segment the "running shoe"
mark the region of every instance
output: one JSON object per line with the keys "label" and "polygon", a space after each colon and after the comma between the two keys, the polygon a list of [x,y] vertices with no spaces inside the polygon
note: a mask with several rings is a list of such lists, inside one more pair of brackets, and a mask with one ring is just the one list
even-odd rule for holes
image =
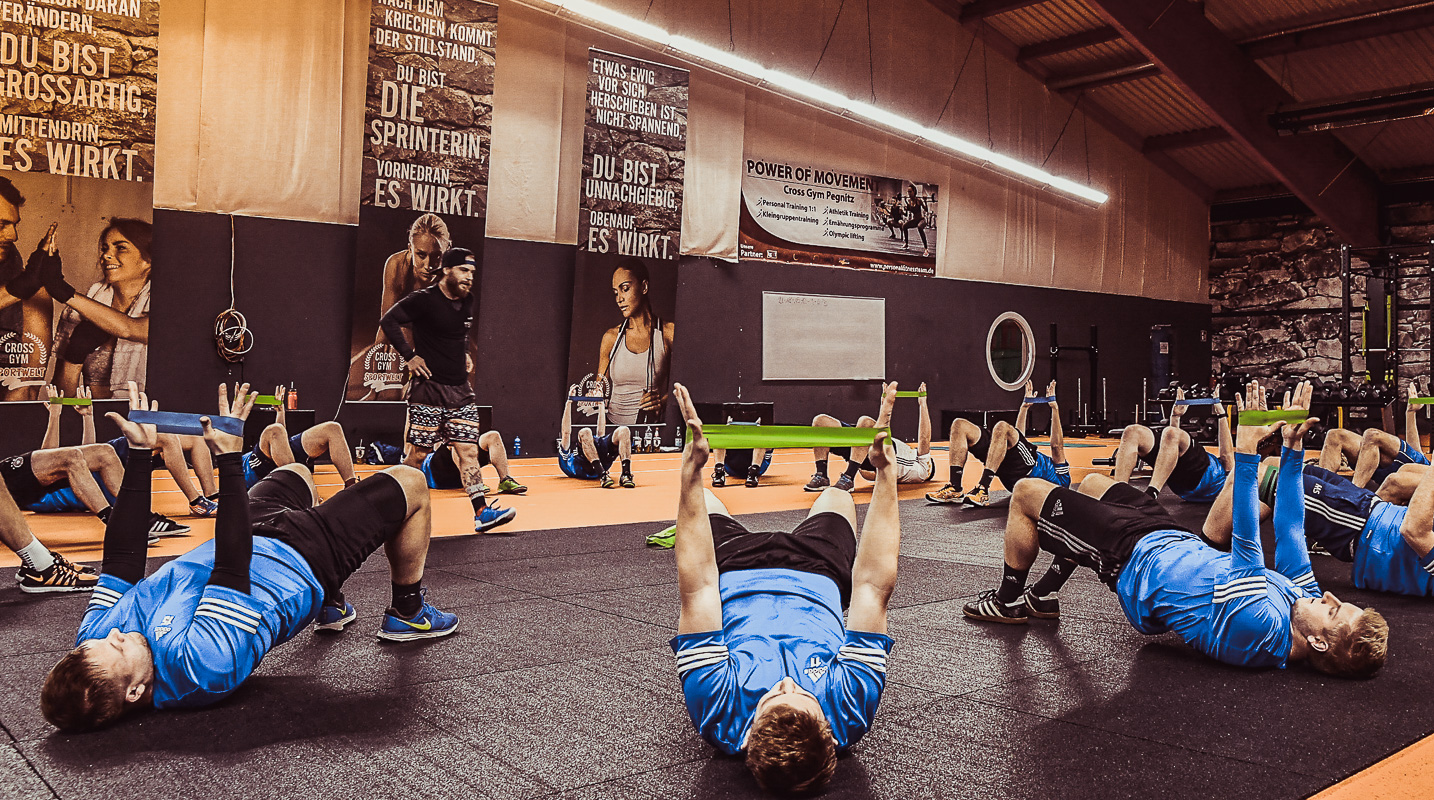
{"label": "running shoe", "polygon": [[488,504],[475,518],[475,532],[481,533],[512,521],[517,516],[516,509],[507,509],[501,508],[495,504]]}
{"label": "running shoe", "polygon": [[188,526],[178,523],[161,514],[152,512],[151,516],[149,532],[152,537],[159,536],[172,536],[186,534],[192,529]]}
{"label": "running shoe", "polygon": [[759,486],[760,476],[760,467],[754,464],[749,466],[746,477],[745,486],[751,488]]}
{"label": "running shoe", "polygon": [[930,503],[949,504],[953,504],[961,502],[962,494],[960,488],[948,483],[934,492],[926,493],[925,497]]}
{"label": "running shoe", "polygon": [[990,496],[989,489],[984,486],[978,485],[965,494],[961,499],[962,504],[969,507],[985,507],[989,505],[990,501]]}
{"label": "running shoe", "polygon": [[498,490],[500,494],[510,494],[521,495],[526,493],[529,488],[518,483],[510,476],[506,476],[501,479],[498,485]]}
{"label": "running shoe", "polygon": [[819,492],[830,486],[830,481],[826,475],[819,473],[814,473],[811,478],[805,486],[804,490],[810,492]]}
{"label": "running shoe", "polygon": [[1060,606],[1057,592],[1053,592],[1043,597],[1036,597],[1029,587],[1023,592],[1023,598],[1030,616],[1043,619],[1058,619],[1060,615]]}
{"label": "running shoe", "polygon": [[713,487],[724,487],[726,484],[726,477],[725,468],[720,464],[714,468],[711,483]]}
{"label": "running shoe", "polygon": [[209,517],[213,516],[217,513],[218,503],[205,496],[201,495],[189,503],[189,508],[192,515],[199,517]]}
{"label": "running shoe", "polygon": [[[54,561],[64,564],[67,569],[77,572],[83,575],[97,576],[100,572],[95,567],[84,565],[78,565],[70,561],[55,551],[48,551]],[[15,575],[15,579],[18,583],[23,579],[20,570]]]}
{"label": "running shoe", "polygon": [[1332,553],[1327,550],[1323,545],[1317,542],[1310,542],[1307,549],[1309,555],[1332,556]]}
{"label": "running shoe", "polygon": [[843,474],[834,485],[834,488],[851,493],[854,489],[854,478],[849,475]]}
{"label": "running shoe", "polygon": [[479,483],[475,487],[471,487],[478,493],[486,496],[491,491],[489,486],[480,479]]}
{"label": "running shoe", "polygon": [[997,590],[986,590],[979,595],[977,599],[964,605],[963,612],[966,617],[978,620],[1008,624],[1025,624],[1028,620],[1028,610],[1023,597],[1014,603],[1007,604],[996,599]]}
{"label": "running shoe", "polygon": [[426,589],[423,589],[424,601],[419,612],[411,618],[403,618],[392,607],[387,610],[377,635],[379,639],[391,641],[403,641],[448,636],[458,629],[459,619],[457,615],[439,610],[426,601]]}
{"label": "running shoe", "polygon": [[61,557],[52,553],[55,562],[46,570],[39,572],[21,565],[16,575],[21,591],[29,593],[53,593],[89,591],[97,585],[98,575],[92,572],[87,572]]}
{"label": "running shoe", "polygon": [[357,617],[355,609],[351,603],[344,601],[342,607],[325,602],[322,606],[315,623],[315,631],[341,631]]}
{"label": "running shoe", "polygon": [[616,484],[608,474],[603,474],[600,479],[600,488],[607,489],[612,489],[616,488]]}
{"label": "running shoe", "polygon": [[623,473],[620,477],[619,484],[622,488],[629,488],[627,489],[635,488],[635,482],[633,476],[627,473]]}

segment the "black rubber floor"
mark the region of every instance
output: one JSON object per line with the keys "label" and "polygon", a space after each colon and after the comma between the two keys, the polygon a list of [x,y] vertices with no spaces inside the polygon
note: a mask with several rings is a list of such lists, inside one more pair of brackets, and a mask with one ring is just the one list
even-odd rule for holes
{"label": "black rubber floor", "polygon": [[[72,738],[54,733],[37,714],[40,679],[70,643],[86,600],[78,596],[33,596],[0,587],[0,798],[478,797],[714,798],[759,796],[740,761],[715,756],[686,719],[667,639],[674,634],[678,602],[671,553],[642,546],[652,524],[434,540],[427,579],[433,601],[463,616],[456,636],[428,643],[381,646],[373,636],[388,595],[386,564],[376,557],[345,587],[361,616],[341,637],[302,636],[268,655],[256,676],[223,705],[198,712],[141,713],[104,732]],[[1434,641],[1427,601],[1363,594],[1350,589],[1345,566],[1323,557],[1314,564],[1324,588],[1382,609],[1393,629],[1389,666],[1375,681],[1343,682],[1303,669],[1255,672],[1226,668],[1191,651],[1172,636],[1144,637],[1129,629],[1112,594],[1084,573],[1063,592],[1063,620],[1020,627],[964,622],[960,604],[998,581],[1003,510],[973,511],[904,503],[904,561],[889,625],[896,640],[887,690],[871,733],[840,766],[828,796],[898,798],[1299,798],[1330,785],[1434,731]],[[760,514],[751,525],[793,525],[802,514]],[[1193,522],[1204,508],[1171,505]]]}

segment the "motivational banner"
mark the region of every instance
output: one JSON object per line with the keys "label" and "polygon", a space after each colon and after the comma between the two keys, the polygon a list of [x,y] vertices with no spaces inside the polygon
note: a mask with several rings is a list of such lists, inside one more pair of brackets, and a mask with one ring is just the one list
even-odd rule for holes
{"label": "motivational banner", "polygon": [[[23,0],[0,3],[0,194],[0,285],[10,284],[23,298],[9,292],[0,295],[0,401],[27,401],[44,398],[44,385],[53,383],[69,398],[84,386],[97,398],[125,397],[128,380],[146,388],[151,270],[154,143],[159,53],[159,0]],[[35,280],[9,284],[28,269],[32,275],[49,274],[43,285]],[[57,303],[73,296],[82,301]]]}
{"label": "motivational banner", "polygon": [[671,260],[679,257],[690,77],[687,70],[590,48],[587,88],[587,105],[578,238],[580,248],[593,253]]}
{"label": "motivational banner", "polygon": [[[677,413],[671,399],[671,371],[677,287],[677,263],[671,260],[579,252],[576,268],[570,341],[569,384],[577,388],[576,396],[607,400],[575,402],[571,423],[596,429],[599,411],[605,407],[608,434],[623,424],[631,429],[634,450],[642,452],[673,445]],[[554,398],[553,412],[556,423],[566,398]]]}
{"label": "motivational banner", "polygon": [[873,269],[912,275],[935,275],[938,189],[937,185],[831,170],[805,164],[750,158],[746,160],[742,186],[743,201],[739,231],[739,255],[740,259]]}
{"label": "motivational banner", "polygon": [[131,181],[152,181],[153,172],[159,29],[159,0],[11,0],[0,4],[0,94],[4,99],[0,121],[0,170]]}
{"label": "motivational banner", "polygon": [[[485,226],[498,8],[494,4],[469,0],[372,0],[362,191],[358,237],[351,358],[346,397],[349,402],[403,400],[408,378],[402,355],[387,340],[378,326],[383,313],[408,294],[429,287],[442,277],[441,258],[446,248],[463,247],[475,252],[481,265]],[[478,351],[470,338],[469,361],[475,363]],[[472,291],[476,294],[481,286],[476,276]],[[477,336],[476,319],[470,335]]]}

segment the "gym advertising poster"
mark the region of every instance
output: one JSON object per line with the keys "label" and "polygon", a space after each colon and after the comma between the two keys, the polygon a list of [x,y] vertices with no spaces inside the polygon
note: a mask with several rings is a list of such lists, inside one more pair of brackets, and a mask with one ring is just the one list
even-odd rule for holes
{"label": "gym advertising poster", "polygon": [[[671,402],[671,371],[678,270],[676,261],[579,252],[575,274],[568,382],[577,387],[578,396],[607,398],[607,422],[609,430],[621,424],[632,428],[634,450],[644,451],[672,445],[675,428],[667,423],[676,420],[675,404]],[[600,403],[591,401],[574,403],[573,424],[596,426]],[[565,398],[554,398],[554,420],[559,418]]]}
{"label": "gym advertising poster", "polygon": [[403,358],[383,337],[378,321],[390,306],[411,292],[430,286],[441,274],[441,252],[450,247],[465,247],[477,253],[481,265],[485,227],[498,6],[472,0],[423,1],[405,0],[372,0],[361,200],[354,296],[354,320],[346,401],[403,400],[407,379]]}
{"label": "gym advertising poster", "polygon": [[[158,66],[159,0],[116,0],[112,2],[60,3],[14,2],[0,20],[0,92],[6,97],[0,117],[0,283],[16,290],[0,293],[0,400],[19,401],[42,399],[45,384],[54,382],[67,397],[87,386],[96,398],[125,397],[127,380],[146,387],[151,260],[152,187]],[[57,295],[73,293],[79,302],[57,303]]]}
{"label": "gym advertising poster", "polygon": [[933,184],[831,170],[807,164],[749,157],[744,163],[738,258],[745,260],[858,268],[913,275],[935,276],[938,187]]}
{"label": "gym advertising poster", "polygon": [[689,73],[683,69],[590,48],[587,87],[587,103],[578,236],[579,248],[588,252],[674,261],[679,256],[686,146]]}

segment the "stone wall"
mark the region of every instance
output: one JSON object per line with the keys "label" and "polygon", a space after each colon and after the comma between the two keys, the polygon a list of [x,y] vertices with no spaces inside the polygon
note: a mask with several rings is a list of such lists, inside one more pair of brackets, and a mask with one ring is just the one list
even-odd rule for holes
{"label": "stone wall", "polygon": [[[1212,357],[1215,370],[1267,377],[1299,375],[1339,378],[1341,374],[1341,294],[1339,238],[1317,218],[1306,214],[1211,224]],[[1397,330],[1401,352],[1400,385],[1413,376],[1429,376],[1430,312],[1425,308],[1400,310]],[[1434,235],[1434,203],[1386,208],[1386,233],[1392,244],[1428,242]],[[1402,277],[1399,303],[1429,305],[1428,277]],[[1351,319],[1352,368],[1355,380],[1362,380],[1366,364],[1360,350],[1363,323],[1357,313]],[[1404,265],[1400,275],[1420,274],[1427,265],[1427,250],[1398,251]],[[1351,282],[1352,302],[1356,310],[1365,303],[1366,278],[1356,275]],[[1368,266],[1364,260],[1354,258],[1355,268]]]}

